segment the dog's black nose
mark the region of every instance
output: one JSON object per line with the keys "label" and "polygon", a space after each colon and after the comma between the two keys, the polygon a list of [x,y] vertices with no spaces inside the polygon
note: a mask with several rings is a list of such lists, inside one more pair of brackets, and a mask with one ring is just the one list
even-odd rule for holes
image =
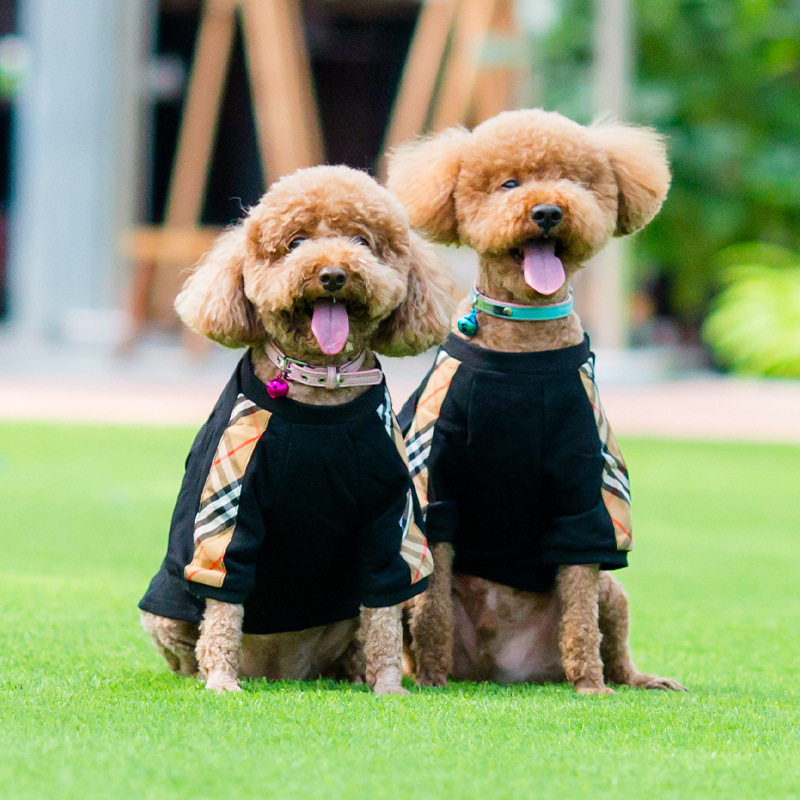
{"label": "dog's black nose", "polygon": [[543,231],[546,234],[560,222],[563,217],[562,209],[557,205],[540,204],[533,207],[531,211],[531,217]]}
{"label": "dog's black nose", "polygon": [[347,280],[347,276],[344,270],[340,267],[326,266],[319,271],[318,278],[324,290],[330,293],[334,293],[340,290],[345,284]]}

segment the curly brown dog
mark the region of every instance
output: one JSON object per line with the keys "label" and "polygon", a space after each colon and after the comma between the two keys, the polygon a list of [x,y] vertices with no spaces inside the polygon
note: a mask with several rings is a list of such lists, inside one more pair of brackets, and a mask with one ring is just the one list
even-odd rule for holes
{"label": "curly brown dog", "polygon": [[432,247],[410,230],[406,212],[395,198],[366,174],[344,167],[316,167],[299,171],[276,182],[241,223],[221,236],[187,281],[175,304],[180,317],[194,330],[228,346],[249,348],[192,448],[171,526],[168,554],[140,604],[142,624],[171,669],[178,674],[205,677],[207,687],[219,692],[240,690],[239,676],[303,680],[323,676],[368,681],[376,693],[401,693],[402,635],[399,604],[423,590],[433,563],[417,521],[419,512],[385,382],[373,352],[400,356],[423,351],[444,338],[453,309],[452,284],[437,262]]}
{"label": "curly brown dog", "polygon": [[431,372],[401,414],[411,470],[426,516],[426,528],[437,566],[428,591],[416,599],[411,625],[418,683],[444,686],[448,673],[459,679],[517,682],[569,681],[580,693],[611,693],[605,682],[646,688],[683,689],[676,681],[637,672],[628,651],[628,600],[621,586],[606,570],[625,566],[631,542],[627,469],[600,406],[593,375],[593,358],[578,317],[573,311],[568,279],[612,237],[629,234],[645,225],[659,210],[671,181],[663,142],[652,130],[621,124],[582,126],[550,111],[526,110],[502,113],[472,130],[452,129],[402,147],[390,158],[388,184],[406,205],[412,224],[441,242],[468,245],[479,254],[477,282]]}

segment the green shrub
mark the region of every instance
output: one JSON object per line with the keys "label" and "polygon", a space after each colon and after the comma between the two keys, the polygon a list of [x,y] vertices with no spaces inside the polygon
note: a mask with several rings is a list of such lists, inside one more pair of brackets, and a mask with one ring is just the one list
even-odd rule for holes
{"label": "green shrub", "polygon": [[716,260],[723,280],[723,286],[703,327],[703,335],[721,364],[741,374],[800,378],[800,255],[773,245],[752,243],[730,247],[721,252]]}

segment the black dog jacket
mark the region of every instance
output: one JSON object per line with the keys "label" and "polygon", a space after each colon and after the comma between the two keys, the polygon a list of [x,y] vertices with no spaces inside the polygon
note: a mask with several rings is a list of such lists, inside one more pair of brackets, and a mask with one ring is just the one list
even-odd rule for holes
{"label": "black dog jacket", "polygon": [[185,475],[171,523],[167,556],[138,607],[157,615],[200,623],[207,598],[245,605],[243,632],[260,634],[303,629],[358,616],[360,605],[379,607],[398,604],[424,590],[433,563],[418,522],[422,519],[405,460],[405,449],[385,384],[377,385],[347,404],[336,406],[310,406],[286,398],[274,400],[254,374],[250,353],[244,356],[204,427],[199,431],[187,459]]}
{"label": "black dog jacket", "polygon": [[627,550],[631,549],[630,494],[626,466],[599,402],[588,341],[568,348],[536,353],[509,353],[486,350],[451,334],[439,353],[434,366],[398,417],[406,438],[409,466],[423,509],[429,541],[454,543],[454,570],[527,591],[544,591],[552,585],[558,565],[599,563],[604,570],[627,566]]}

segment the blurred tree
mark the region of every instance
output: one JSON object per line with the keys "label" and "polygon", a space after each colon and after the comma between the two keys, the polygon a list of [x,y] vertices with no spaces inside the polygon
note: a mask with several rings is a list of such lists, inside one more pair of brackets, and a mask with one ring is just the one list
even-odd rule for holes
{"label": "blurred tree", "polygon": [[[800,250],[800,3],[796,0],[635,0],[635,91],[632,100],[632,120],[654,126],[668,137],[674,177],[671,193],[659,217],[635,239],[636,264],[640,273],[656,269],[670,280],[672,310],[682,322],[697,325],[719,283],[719,270],[713,257],[720,249],[739,241],[761,240]],[[543,56],[542,103],[582,122],[588,121],[593,0],[563,0],[560,21],[547,39]]]}

